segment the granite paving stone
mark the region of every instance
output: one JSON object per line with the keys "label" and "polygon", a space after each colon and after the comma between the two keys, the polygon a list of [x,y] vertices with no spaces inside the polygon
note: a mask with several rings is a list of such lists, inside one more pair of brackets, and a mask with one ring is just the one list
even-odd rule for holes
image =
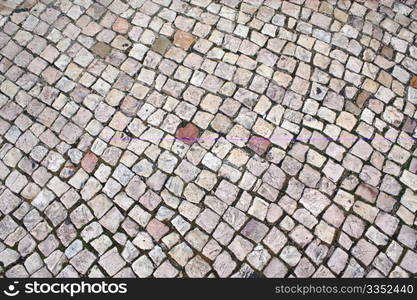
{"label": "granite paving stone", "polygon": [[10,1],[0,4],[0,277],[166,278],[285,277],[417,277],[417,246],[417,1],[245,0],[50,0]]}

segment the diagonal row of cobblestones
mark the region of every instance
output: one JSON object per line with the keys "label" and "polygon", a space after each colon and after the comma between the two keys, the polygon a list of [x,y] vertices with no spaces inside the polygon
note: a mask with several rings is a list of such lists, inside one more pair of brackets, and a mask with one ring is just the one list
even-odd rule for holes
{"label": "diagonal row of cobblestones", "polygon": [[416,277],[417,271],[417,1],[329,0],[13,0],[0,3],[0,277]]}

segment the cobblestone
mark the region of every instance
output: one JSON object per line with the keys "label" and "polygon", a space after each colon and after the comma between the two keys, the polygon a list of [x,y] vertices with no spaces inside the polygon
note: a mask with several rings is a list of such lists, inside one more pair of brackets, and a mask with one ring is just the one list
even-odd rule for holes
{"label": "cobblestone", "polygon": [[271,277],[415,277],[417,256],[417,74],[416,61],[417,7],[414,1],[316,1],[143,0],[137,1],[115,0],[77,1],[33,0],[0,7],[0,277]]}

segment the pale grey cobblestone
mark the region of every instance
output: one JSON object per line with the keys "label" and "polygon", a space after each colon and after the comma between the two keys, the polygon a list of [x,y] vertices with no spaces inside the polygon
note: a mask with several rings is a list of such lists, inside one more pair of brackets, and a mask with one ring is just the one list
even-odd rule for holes
{"label": "pale grey cobblestone", "polygon": [[415,277],[417,273],[417,46],[417,8],[415,0],[356,1],[192,0],[92,0],[88,1],[22,0],[0,7],[0,277],[312,277]]}

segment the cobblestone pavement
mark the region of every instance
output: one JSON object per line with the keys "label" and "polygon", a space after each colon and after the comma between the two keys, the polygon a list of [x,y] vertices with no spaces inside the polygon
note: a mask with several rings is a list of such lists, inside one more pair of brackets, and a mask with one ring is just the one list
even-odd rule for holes
{"label": "cobblestone pavement", "polygon": [[417,273],[417,146],[417,46],[417,1],[213,0],[49,0],[33,1],[13,0],[0,5],[0,272],[3,277],[394,277],[415,277]]}

